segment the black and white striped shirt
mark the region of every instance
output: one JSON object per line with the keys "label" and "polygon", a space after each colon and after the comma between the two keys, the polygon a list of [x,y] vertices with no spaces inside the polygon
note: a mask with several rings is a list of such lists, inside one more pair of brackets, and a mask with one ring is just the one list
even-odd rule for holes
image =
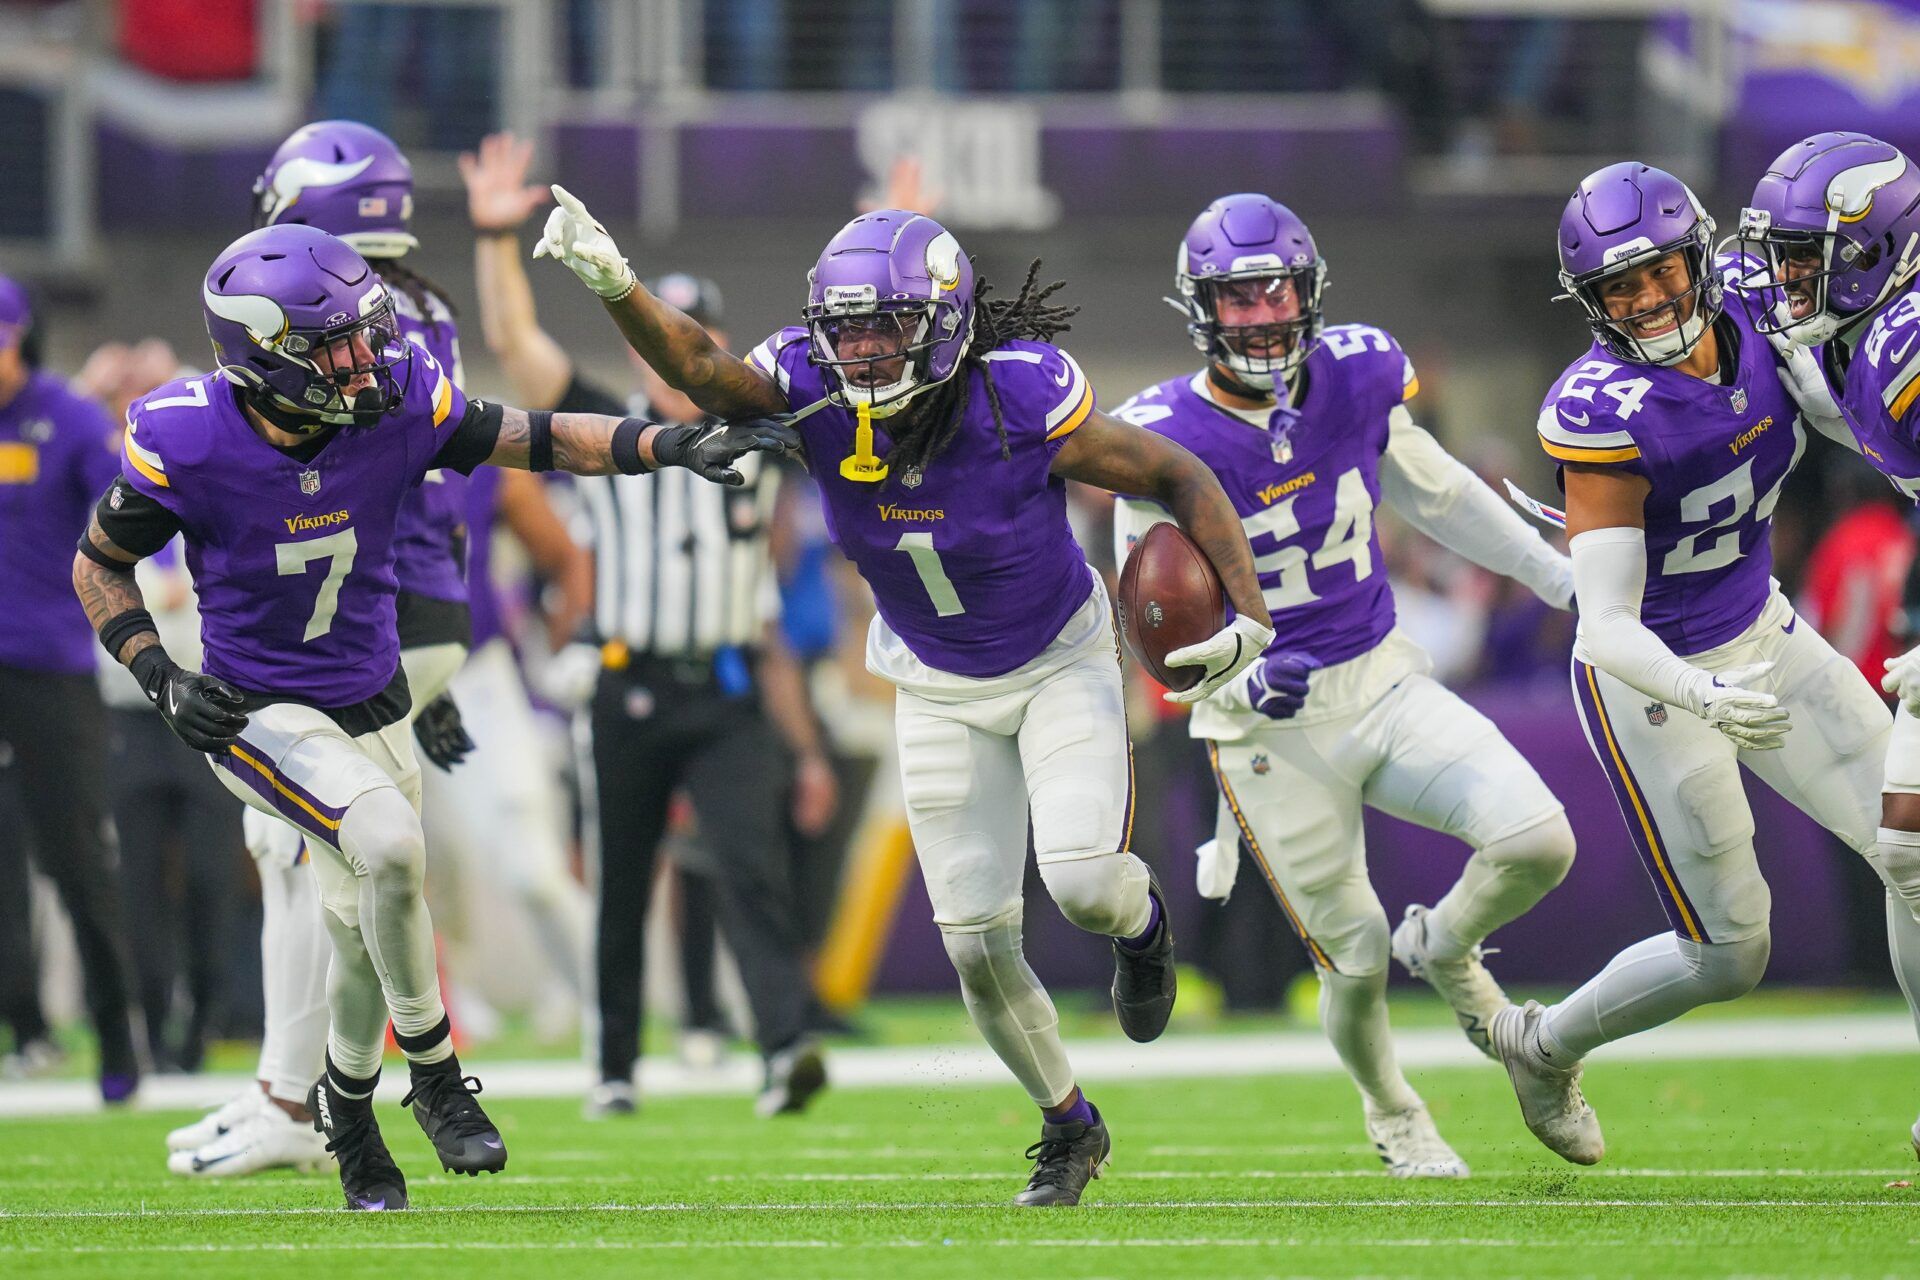
{"label": "black and white striped shirt", "polygon": [[[705,656],[724,648],[758,646],[766,624],[778,614],[778,589],[768,540],[780,478],[779,468],[755,453],[735,464],[747,482],[737,487],[714,484],[678,467],[647,474],[576,478],[574,485],[590,527],[596,574],[595,625],[601,642],[619,642],[634,655]],[[647,416],[643,398],[623,403],[576,377],[557,410]]]}

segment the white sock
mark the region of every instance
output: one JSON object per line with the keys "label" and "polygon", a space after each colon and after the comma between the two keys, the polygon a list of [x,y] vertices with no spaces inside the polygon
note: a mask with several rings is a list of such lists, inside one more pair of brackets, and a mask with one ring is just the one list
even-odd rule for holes
{"label": "white sock", "polygon": [[1402,1111],[1421,1102],[1399,1069],[1391,1038],[1385,997],[1387,973],[1384,968],[1375,974],[1356,977],[1321,969],[1319,1007],[1323,1028],[1364,1099],[1377,1110]]}
{"label": "white sock", "polygon": [[1022,954],[1022,907],[1018,904],[996,919],[977,926],[941,927],[943,942],[959,976],[968,1013],[986,1041],[1038,1105],[1044,1108],[1056,1105],[1071,1093],[1075,1081],[1060,1038],[1056,1008]]}
{"label": "white sock", "polygon": [[1486,845],[1470,856],[1458,881],[1433,908],[1427,918],[1427,954],[1441,960],[1459,960],[1495,930],[1522,915],[1565,878],[1576,851],[1573,833],[1563,814]]}
{"label": "white sock", "polygon": [[303,1104],[309,1089],[323,1070],[329,1030],[328,974],[331,949],[316,882],[309,867],[265,859],[257,862],[263,906],[262,947],[264,1026],[257,1077],[266,1083],[270,1097]]}
{"label": "white sock", "polygon": [[1584,1057],[1599,1045],[1661,1025],[1700,1005],[1735,998],[1751,989],[1764,971],[1770,948],[1769,934],[1733,943],[1700,945],[1670,932],[1643,940],[1621,952],[1598,974],[1565,999],[1549,1008],[1540,1024],[1544,1047],[1557,1065]]}
{"label": "white sock", "polygon": [[[423,893],[425,849],[418,815],[398,789],[381,789],[364,794],[348,808],[339,827],[340,849],[358,873],[359,937],[378,979],[397,1035],[418,1037],[436,1028],[447,1017],[439,986],[432,924]],[[438,1060],[410,1055],[417,1061]]]}

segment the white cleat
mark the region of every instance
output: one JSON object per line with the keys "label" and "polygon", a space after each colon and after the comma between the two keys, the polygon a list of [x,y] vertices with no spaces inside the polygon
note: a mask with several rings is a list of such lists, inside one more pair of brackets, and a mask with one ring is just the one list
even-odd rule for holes
{"label": "white cleat", "polygon": [[1585,1165],[1598,1163],[1604,1154],[1604,1139],[1597,1117],[1578,1086],[1582,1066],[1577,1059],[1569,1067],[1550,1063],[1539,1046],[1539,1024],[1545,1010],[1534,1000],[1523,1006],[1508,1006],[1493,1017],[1490,1035],[1495,1053],[1507,1069],[1528,1128],[1547,1147],[1569,1162]]}
{"label": "white cleat", "polygon": [[165,1138],[169,1152],[193,1151],[210,1143],[224,1135],[242,1120],[266,1104],[266,1095],[256,1086],[250,1086],[247,1090],[195,1122],[171,1131]]}
{"label": "white cleat", "polygon": [[1470,1169],[1440,1135],[1424,1103],[1419,1101],[1413,1107],[1398,1111],[1377,1110],[1370,1103],[1365,1106],[1365,1122],[1367,1134],[1391,1177],[1411,1179],[1462,1179],[1470,1176]]}
{"label": "white cleat", "polygon": [[1490,1028],[1495,1014],[1512,1003],[1484,965],[1482,949],[1476,944],[1460,959],[1439,959],[1428,953],[1427,920],[1430,909],[1422,904],[1408,905],[1403,920],[1392,935],[1392,954],[1411,976],[1426,981],[1449,1005],[1468,1040],[1488,1058],[1497,1058],[1490,1041]]}
{"label": "white cleat", "polygon": [[273,1103],[265,1101],[221,1135],[199,1149],[173,1152],[167,1161],[170,1172],[187,1177],[212,1178],[244,1176],[272,1169],[291,1168],[308,1173],[331,1167],[333,1160],[326,1148],[326,1136],[315,1130],[311,1121],[295,1119]]}
{"label": "white cleat", "polygon": [[1920,1158],[1920,1120],[1916,1120],[1910,1131],[1910,1135],[1915,1153],[1917,1158]]}

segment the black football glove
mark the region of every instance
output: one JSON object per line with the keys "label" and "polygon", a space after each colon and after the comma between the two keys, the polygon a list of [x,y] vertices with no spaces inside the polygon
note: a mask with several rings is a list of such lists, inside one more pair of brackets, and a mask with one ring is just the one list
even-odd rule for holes
{"label": "black football glove", "polygon": [[442,693],[423,707],[414,722],[414,733],[422,754],[431,762],[445,772],[462,762],[476,745],[464,728],[462,717],[457,705],[449,694]]}
{"label": "black football glove", "polygon": [[224,754],[249,722],[242,709],[244,696],[220,679],[186,670],[171,661],[156,645],[137,653],[129,666],[149,700],[155,705],[168,727],[191,748],[201,753]]}
{"label": "black football glove", "polygon": [[659,467],[682,466],[710,481],[736,486],[744,483],[744,477],[731,465],[748,452],[795,452],[800,446],[799,431],[781,419],[763,417],[722,424],[706,423],[663,428],[652,440],[653,457]]}

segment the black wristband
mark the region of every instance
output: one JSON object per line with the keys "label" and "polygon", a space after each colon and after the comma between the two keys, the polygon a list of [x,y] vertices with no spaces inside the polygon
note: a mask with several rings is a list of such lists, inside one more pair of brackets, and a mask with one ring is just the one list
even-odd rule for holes
{"label": "black wristband", "polygon": [[626,418],[614,429],[610,449],[612,460],[618,471],[623,474],[641,474],[649,470],[642,459],[639,446],[640,438],[647,428],[656,425],[647,420],[638,418]]}
{"label": "black wristband", "polygon": [[176,666],[169,657],[162,646],[157,644],[138,651],[127,664],[149,701],[157,704],[167,680]]}
{"label": "black wristband", "polygon": [[143,608],[125,610],[109,619],[99,629],[99,640],[111,657],[118,661],[120,651],[128,640],[141,633],[150,632],[157,634],[157,627],[150,612]]}
{"label": "black wristband", "polygon": [[551,432],[553,413],[549,411],[528,411],[530,433],[528,470],[535,472],[547,472],[553,470],[553,448]]}

